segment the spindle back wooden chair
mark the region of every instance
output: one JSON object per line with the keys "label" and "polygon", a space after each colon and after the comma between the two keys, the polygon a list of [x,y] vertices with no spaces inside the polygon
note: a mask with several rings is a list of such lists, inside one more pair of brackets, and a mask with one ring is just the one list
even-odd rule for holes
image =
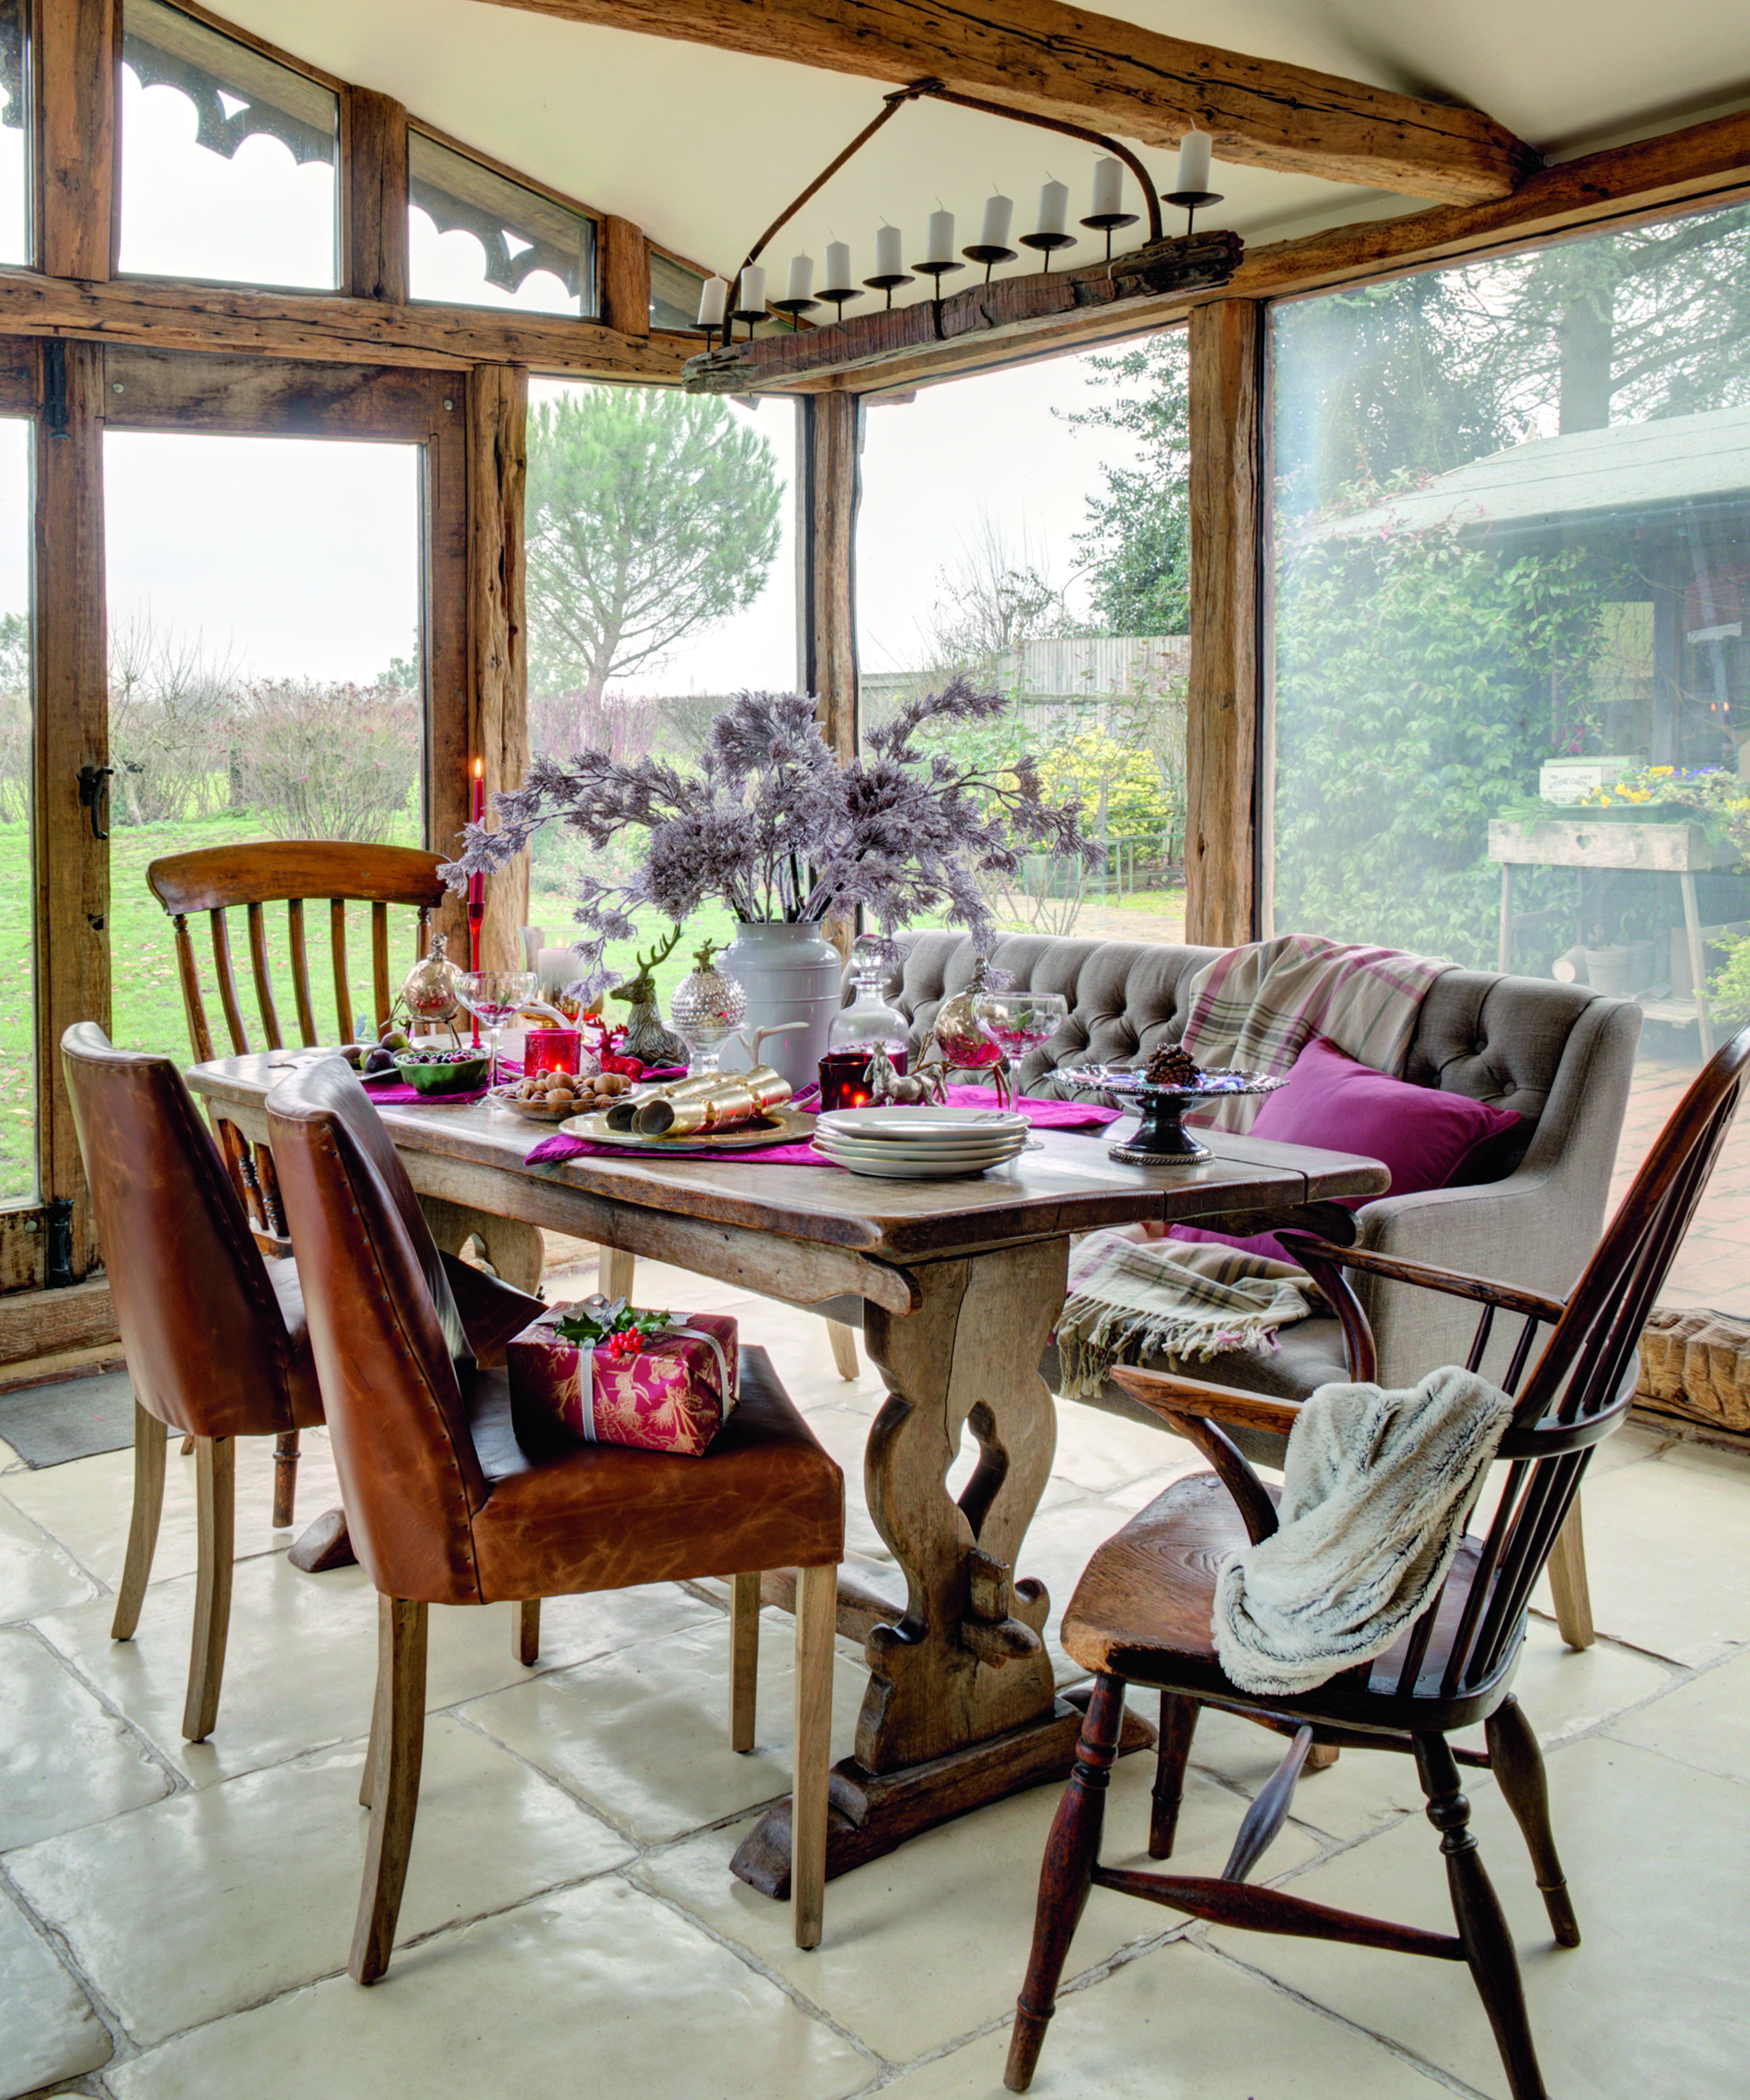
{"label": "spindle back wooden chair", "polygon": [[[1592,1449],[1627,1414],[1637,1382],[1639,1338],[1687,1229],[1738,1106],[1750,1047],[1746,1027],[1711,1060],[1656,1139],[1579,1281],[1565,1301],[1454,1271],[1392,1261],[1290,1230],[1281,1236],[1326,1292],[1371,1362],[1372,1337],[1345,1271],[1362,1269],[1478,1302],[1481,1309],[1467,1367],[1479,1367],[1499,1314],[1522,1320],[1502,1389],[1517,1400],[1496,1456],[1505,1479],[1483,1536],[1466,1538],[1444,1583],[1395,1648],[1302,1695],[1264,1700],[1239,1690],[1220,1668],[1210,1624],[1216,1572],[1226,1555],[1276,1532],[1276,1502],[1222,1425],[1292,1431],[1298,1404],[1138,1368],[1115,1372],[1125,1390],[1201,1447],[1216,1471],[1176,1483],[1094,1555],[1062,1620],[1062,1645],[1096,1678],[1074,1771],[1046,1847],[1030,1968],[1018,2005],[1005,2082],[1015,2092],[1029,2086],[1073,1934],[1090,1886],[1107,1887],[1208,1921],[1467,1963],[1495,2035],[1514,2100],[1545,2100],[1510,1936],[1470,1832],[1459,1765],[1490,1768],[1524,1836],[1557,1942],[1576,1947],[1580,1936],[1550,1829],[1544,1772],[1535,1733],[1510,1693],[1532,1592],[1576,1496]],[[1447,1867],[1456,1937],[1331,1909],[1284,1891],[1248,1886],[1248,1878],[1286,1819],[1301,1769],[1315,1744],[1411,1754]],[[1252,1802],[1220,1877],[1174,1876],[1098,1866],[1103,1796],[1117,1750],[1126,1682],[1161,1688],[1161,1726],[1149,1856],[1169,1858],[1196,1720],[1204,1704],[1233,1711],[1292,1737],[1281,1767]],[[1449,1733],[1482,1722],[1487,1752],[1453,1748]]]}

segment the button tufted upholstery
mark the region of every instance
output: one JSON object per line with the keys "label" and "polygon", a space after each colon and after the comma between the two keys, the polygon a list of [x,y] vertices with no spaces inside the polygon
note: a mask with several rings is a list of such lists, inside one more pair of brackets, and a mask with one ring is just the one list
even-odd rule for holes
{"label": "button tufted upholstery", "polygon": [[[1519,1113],[1523,1144],[1503,1178],[1486,1185],[1378,1199],[1359,1211],[1360,1243],[1382,1253],[1505,1278],[1564,1294],[1572,1285],[1599,1238],[1641,1023],[1637,1006],[1561,983],[1455,970],[1438,977],[1424,1001],[1403,1076]],[[1178,1041],[1186,1026],[1190,982],[1221,951],[1212,948],[1012,934],[998,941],[990,961],[1020,988],[1063,993],[1070,1010],[1063,1030],[1023,1064],[1022,1088],[1035,1096],[1063,1095],[1057,1073],[1089,1063],[1144,1061],[1160,1043]],[[1410,1382],[1441,1362],[1463,1359],[1474,1317],[1464,1306],[1389,1284],[1362,1295],[1375,1326],[1383,1382]],[[943,999],[971,982],[974,954],[967,936],[951,930],[900,936],[905,956],[886,994],[906,1013],[920,1042]],[[1256,1382],[1241,1375],[1246,1359],[1222,1358],[1222,1381],[1275,1390],[1262,1362]],[[1309,1362],[1341,1354],[1316,1338]],[[1110,1396],[1120,1412],[1132,1410],[1115,1387]]]}

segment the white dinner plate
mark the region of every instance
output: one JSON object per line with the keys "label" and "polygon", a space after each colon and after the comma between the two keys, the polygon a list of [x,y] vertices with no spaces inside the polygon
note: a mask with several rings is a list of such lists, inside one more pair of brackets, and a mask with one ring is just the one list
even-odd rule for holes
{"label": "white dinner plate", "polygon": [[1026,1138],[984,1146],[915,1146],[861,1143],[820,1136],[816,1139],[819,1149],[845,1161],[860,1160],[902,1162],[921,1166],[932,1164],[957,1166],[994,1164],[1012,1157],[1027,1148]]}
{"label": "white dinner plate", "polygon": [[963,1165],[948,1165],[934,1159],[920,1165],[902,1157],[854,1159],[836,1155],[817,1145],[811,1148],[847,1171],[872,1178],[926,1180],[966,1178],[986,1172],[990,1167],[1007,1165],[1008,1158]]}
{"label": "white dinner plate", "polygon": [[842,1136],[889,1142],[909,1139],[933,1144],[972,1136],[1027,1134],[1032,1127],[1025,1115],[997,1110],[928,1106],[901,1109],[869,1109],[827,1111],[817,1117],[818,1127]]}

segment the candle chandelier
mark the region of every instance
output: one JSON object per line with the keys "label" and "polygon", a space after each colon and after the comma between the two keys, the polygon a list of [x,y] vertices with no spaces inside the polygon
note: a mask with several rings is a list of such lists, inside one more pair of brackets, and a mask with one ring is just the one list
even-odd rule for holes
{"label": "candle chandelier", "polygon": [[[839,322],[847,304],[879,291],[889,312],[894,291],[927,276],[939,335],[944,280],[971,264],[983,265],[987,285],[996,265],[1016,261],[1018,248],[1011,245],[1014,200],[996,193],[985,204],[979,240],[955,251],[955,214],[943,208],[930,214],[925,257],[906,264],[901,229],[885,223],[876,231],[876,271],[859,284],[853,282],[850,244],[833,241],[826,248],[825,287],[816,292],[814,257],[800,253],[789,261],[784,298],[767,298],[766,270],[759,260],[774,237],[848,161],[906,104],[924,97],[1056,132],[1104,150],[1095,166],[1091,210],[1078,224],[1103,238],[1108,269],[1145,270],[1152,253],[1180,245],[1165,241],[1160,206],[1163,201],[1186,211],[1186,242],[1193,241],[1195,213],[1223,200],[1210,188],[1212,138],[1194,128],[1181,138],[1175,188],[1158,195],[1148,171],[1135,153],[1116,140],[1068,122],[1003,107],[957,93],[938,80],[926,79],[886,95],[882,110],[776,218],[750,248],[732,280],[715,275],[704,284],[696,322],[706,336],[706,366],[719,332],[727,348],[738,322],[752,332],[774,311],[789,316],[794,331],[803,316],[829,303]],[[1012,238],[1042,258],[1042,274],[1049,274],[1052,255],[1076,245],[1079,236],[1067,228],[1070,194],[1067,184],[1049,178],[1041,188],[1037,228]],[[1135,177],[1149,220],[1148,242],[1115,264],[1110,252],[1113,233],[1138,223],[1139,214],[1123,208],[1125,168]],[[1214,237],[1228,261],[1214,262],[1212,282],[1226,281],[1239,256],[1239,244],[1232,234]]]}

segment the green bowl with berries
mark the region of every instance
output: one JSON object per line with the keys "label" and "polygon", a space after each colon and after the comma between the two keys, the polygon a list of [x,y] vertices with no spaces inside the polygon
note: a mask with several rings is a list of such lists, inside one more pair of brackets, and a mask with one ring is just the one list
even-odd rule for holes
{"label": "green bowl with berries", "polygon": [[447,1050],[444,1051],[417,1051],[396,1055],[394,1068],[401,1081],[424,1096],[441,1096],[480,1091],[486,1084],[489,1058],[482,1052]]}

